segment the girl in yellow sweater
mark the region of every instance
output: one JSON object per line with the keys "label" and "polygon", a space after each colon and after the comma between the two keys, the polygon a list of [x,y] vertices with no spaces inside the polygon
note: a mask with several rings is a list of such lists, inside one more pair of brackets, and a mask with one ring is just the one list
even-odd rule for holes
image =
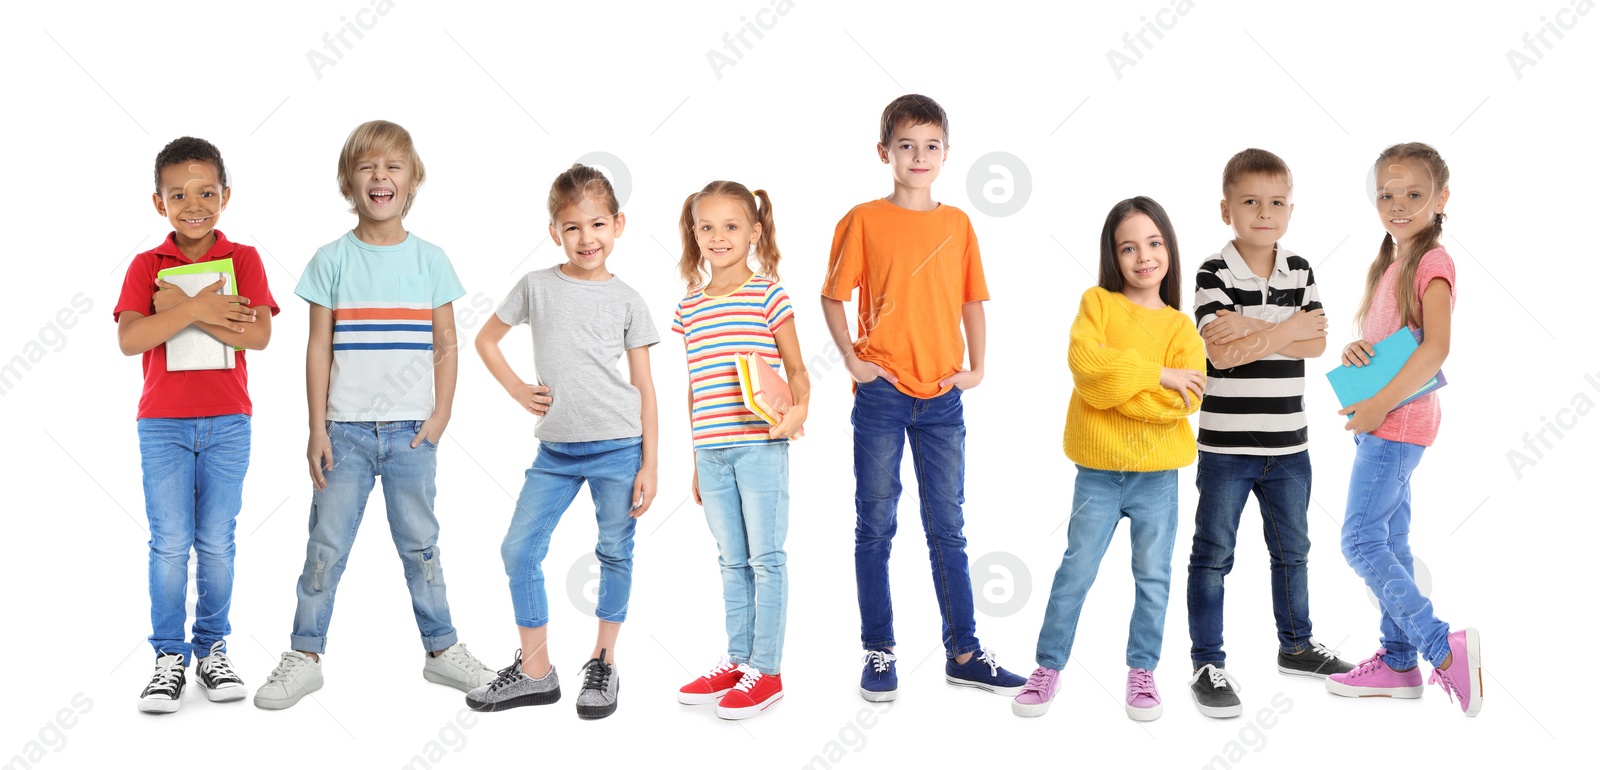
{"label": "girl in yellow sweater", "polygon": [[1063,444],[1077,471],[1066,553],[1055,576],[1036,652],[1038,667],[1011,705],[1018,716],[1039,716],[1047,711],[1070,653],[1083,603],[1120,519],[1129,519],[1136,593],[1127,648],[1126,712],[1132,720],[1147,721],[1161,716],[1161,700],[1151,673],[1159,660],[1169,589],[1172,553],[1177,525],[1177,468],[1194,463],[1197,448],[1188,417],[1198,411],[1205,386],[1203,341],[1186,314],[1178,308],[1182,273],[1171,221],[1158,203],[1141,195],[1115,204],[1102,229],[1099,285],[1085,292],[1070,333],[1069,364],[1074,380]]}

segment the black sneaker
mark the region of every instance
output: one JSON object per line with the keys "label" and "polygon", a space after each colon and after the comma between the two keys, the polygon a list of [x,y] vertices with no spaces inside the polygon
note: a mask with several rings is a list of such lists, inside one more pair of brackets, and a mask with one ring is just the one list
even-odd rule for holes
{"label": "black sneaker", "polygon": [[584,679],[576,703],[577,713],[581,718],[603,718],[615,712],[617,708],[617,697],[620,684],[615,664],[606,661],[606,650],[602,649],[599,657],[589,660],[583,668]]}
{"label": "black sneaker", "polygon": [[152,713],[172,713],[179,709],[182,694],[186,681],[186,669],[184,663],[184,656],[180,654],[168,654],[159,656],[153,677],[140,695],[138,707],[141,712]]}
{"label": "black sneaker", "polygon": [[1280,651],[1277,660],[1278,672],[1286,675],[1325,678],[1331,674],[1344,674],[1354,669],[1354,665],[1339,658],[1337,651],[1331,650],[1319,643],[1314,639],[1310,639],[1306,647],[1297,653],[1287,653]]}
{"label": "black sneaker", "polygon": [[247,690],[242,680],[234,671],[224,649],[224,642],[220,640],[213,643],[206,656],[196,660],[196,673],[197,683],[210,701],[215,702],[231,701],[244,698],[247,694]]}
{"label": "black sneaker", "polygon": [[1242,714],[1242,704],[1238,694],[1241,688],[1227,671],[1212,664],[1206,664],[1194,673],[1189,682],[1190,690],[1199,711],[1205,716],[1215,718],[1228,718],[1237,717]]}

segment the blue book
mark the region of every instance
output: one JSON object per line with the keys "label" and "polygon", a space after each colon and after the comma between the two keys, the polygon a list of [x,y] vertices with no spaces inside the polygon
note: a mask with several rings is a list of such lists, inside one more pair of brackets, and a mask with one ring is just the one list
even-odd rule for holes
{"label": "blue book", "polygon": [[[1400,372],[1406,362],[1417,349],[1422,338],[1422,330],[1404,327],[1376,344],[1368,365],[1360,367],[1342,365],[1326,374],[1343,409],[1374,396]],[[1422,387],[1402,401],[1396,408],[1434,391],[1448,383],[1441,370]]]}

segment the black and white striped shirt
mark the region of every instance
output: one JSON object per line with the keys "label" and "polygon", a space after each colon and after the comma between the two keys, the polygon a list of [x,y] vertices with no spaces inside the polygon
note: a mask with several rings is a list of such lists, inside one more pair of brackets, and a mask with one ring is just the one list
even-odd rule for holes
{"label": "black and white striped shirt", "polygon": [[[1206,394],[1201,406],[1197,442],[1199,450],[1225,454],[1282,455],[1304,451],[1308,444],[1307,422],[1304,410],[1305,361],[1275,353],[1238,367],[1220,368],[1208,359]],[[1231,242],[1201,265],[1197,273],[1194,312],[1200,330],[1216,318],[1217,311],[1224,308],[1253,318],[1279,324],[1298,311],[1322,308],[1309,262],[1279,245],[1270,277],[1255,276]]]}

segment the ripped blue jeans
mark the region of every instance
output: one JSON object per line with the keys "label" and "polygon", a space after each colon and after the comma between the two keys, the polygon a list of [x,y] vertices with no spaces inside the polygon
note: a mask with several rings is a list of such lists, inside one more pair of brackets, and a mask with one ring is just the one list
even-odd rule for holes
{"label": "ripped blue jeans", "polygon": [[391,535],[402,564],[424,650],[444,650],[457,642],[457,634],[451,622],[437,540],[439,529],[434,510],[437,446],[423,439],[414,450],[410,445],[423,421],[327,422],[333,457],[333,468],[324,470],[327,487],[313,491],[306,559],[297,587],[297,604],[291,641],[292,649],[323,654],[335,595],[375,480],[381,477]]}

